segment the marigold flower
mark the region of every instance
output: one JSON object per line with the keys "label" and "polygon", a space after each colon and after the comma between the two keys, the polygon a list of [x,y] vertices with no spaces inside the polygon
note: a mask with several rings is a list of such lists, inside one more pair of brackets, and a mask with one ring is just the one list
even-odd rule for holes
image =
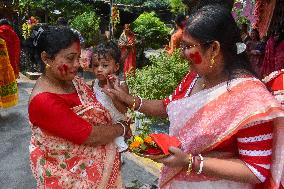
{"label": "marigold flower", "polygon": [[134,139],[135,142],[139,142],[141,144],[145,143],[144,142],[144,140],[139,136],[135,136]]}
{"label": "marigold flower", "polygon": [[153,142],[153,141],[152,137],[148,136],[143,140],[147,143],[149,143]]}
{"label": "marigold flower", "polygon": [[135,141],[131,143],[129,147],[131,150],[136,149],[134,148],[139,148],[142,143],[139,142],[139,141]]}

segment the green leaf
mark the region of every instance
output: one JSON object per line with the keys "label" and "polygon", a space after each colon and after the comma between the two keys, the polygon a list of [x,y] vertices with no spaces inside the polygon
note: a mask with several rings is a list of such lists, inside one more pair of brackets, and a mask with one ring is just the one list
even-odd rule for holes
{"label": "green leaf", "polygon": [[45,173],[47,177],[51,177],[51,172],[48,170],[46,170]]}
{"label": "green leaf", "polygon": [[61,168],[65,169],[67,167],[66,164],[62,163],[60,165]]}
{"label": "green leaf", "polygon": [[45,165],[46,161],[43,157],[41,160],[40,158],[40,165],[43,165],[41,166]]}
{"label": "green leaf", "polygon": [[84,170],[86,169],[86,167],[85,163],[82,163],[80,166],[81,169]]}

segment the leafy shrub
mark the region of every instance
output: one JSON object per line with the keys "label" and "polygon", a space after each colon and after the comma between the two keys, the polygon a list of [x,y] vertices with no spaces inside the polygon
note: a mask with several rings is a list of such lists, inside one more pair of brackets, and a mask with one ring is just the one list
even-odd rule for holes
{"label": "leafy shrub", "polygon": [[92,11],[90,12],[84,12],[84,13],[80,15],[75,17],[71,22],[71,27],[77,30],[81,33],[85,40],[85,44],[86,46],[90,46],[94,44],[97,40],[98,42],[99,34],[99,29],[100,19],[96,14],[96,13]]}
{"label": "leafy shrub", "polygon": [[127,82],[129,87],[132,94],[141,96],[142,98],[151,99],[163,99],[171,94],[177,86],[189,69],[187,61],[183,59],[180,55],[180,51],[178,49],[170,56],[165,53],[163,53],[157,57],[151,57],[150,61],[151,65],[146,66],[141,69],[137,69],[135,76],[127,78]]}
{"label": "leafy shrub", "polygon": [[133,30],[137,37],[137,39],[138,47],[142,49],[151,48],[156,49],[160,48],[165,44],[168,42],[168,38],[170,30],[155,14],[154,12],[148,13],[146,12],[142,14],[134,21],[133,26]]}
{"label": "leafy shrub", "polygon": [[171,8],[171,12],[176,13],[174,14],[183,13],[186,11],[186,7],[185,4],[183,4],[182,0],[169,0],[169,3]]}
{"label": "leafy shrub", "polygon": [[147,8],[150,9],[161,9],[159,10],[163,9],[167,9],[169,7],[169,3],[168,0],[149,0],[145,1],[143,5]]}

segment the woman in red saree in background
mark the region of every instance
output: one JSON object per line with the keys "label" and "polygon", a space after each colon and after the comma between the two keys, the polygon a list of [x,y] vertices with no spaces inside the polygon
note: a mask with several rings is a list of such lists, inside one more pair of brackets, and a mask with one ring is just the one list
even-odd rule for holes
{"label": "woman in red saree in background", "polygon": [[123,70],[125,79],[128,75],[135,75],[136,65],[136,46],[135,48],[136,39],[135,34],[131,31],[130,24],[125,24],[124,26],[124,30],[119,39],[118,44],[121,50],[122,58],[124,65]]}
{"label": "woman in red saree in background", "polygon": [[97,100],[88,86],[81,79],[76,76],[79,66],[79,59],[81,50],[80,45],[79,38],[73,31],[66,27],[43,26],[35,28],[31,38],[28,43],[31,50],[32,55],[41,57],[41,61],[45,66],[45,71],[37,81],[31,95],[29,105],[29,118],[31,123],[32,135],[30,145],[30,158],[32,171],[37,181],[37,188],[50,188],[63,189],[78,188],[82,189],[99,188],[106,188],[110,189],[119,188],[123,188],[120,169],[121,165],[119,154],[113,140],[129,130],[129,126],[123,122],[113,124],[109,113]]}
{"label": "woman in red saree in background", "polygon": [[282,135],[284,134],[283,122],[284,112],[283,108],[279,103],[270,93],[262,82],[254,77],[249,70],[247,57],[243,49],[237,47],[236,43],[241,41],[239,30],[235,21],[230,12],[220,6],[205,6],[191,15],[184,32],[181,48],[183,56],[188,60],[192,71],[185,76],[172,95],[164,100],[146,100],[125,94],[119,86],[108,90],[110,94],[143,113],[153,116],[169,117],[170,123],[170,135],[176,136],[181,141],[181,148],[170,147],[171,156],[156,161],[163,163],[159,184],[160,188],[173,189],[255,189],[257,188],[277,189],[283,186],[284,142]]}
{"label": "woman in red saree in background", "polygon": [[282,22],[279,28],[278,35],[270,37],[270,38],[267,42],[266,47],[264,60],[262,65],[261,70],[262,78],[263,78],[273,72],[276,71],[280,70],[284,68],[284,22]]}
{"label": "woman in red saree in background", "polygon": [[12,66],[11,66],[6,45],[5,40],[0,37],[0,108],[8,108],[14,106],[18,103],[18,88],[15,76],[13,70]]}
{"label": "woman in red saree in background", "polygon": [[18,36],[9,23],[7,19],[1,19],[0,22],[0,37],[5,40],[7,47],[9,55],[10,63],[13,69],[15,77],[17,78],[19,77],[19,73],[20,55],[20,40]]}

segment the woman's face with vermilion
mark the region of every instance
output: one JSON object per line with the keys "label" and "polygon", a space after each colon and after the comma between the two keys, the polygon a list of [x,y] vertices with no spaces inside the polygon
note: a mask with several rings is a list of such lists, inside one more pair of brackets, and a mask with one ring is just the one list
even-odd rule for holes
{"label": "woman's face with vermilion", "polygon": [[63,49],[57,53],[53,60],[51,61],[49,70],[50,68],[52,72],[52,73],[57,79],[64,80],[73,80],[77,73],[80,66],[79,61],[80,56],[81,52],[80,43],[78,42],[73,42],[68,48],[64,49]]}
{"label": "woman's face with vermilion", "polygon": [[191,67],[194,70],[198,73],[208,72],[207,71],[209,67],[210,67],[208,59],[209,55],[208,56],[207,50],[203,49],[203,45],[202,45],[196,40],[189,35],[185,33],[183,35],[181,46],[182,54],[184,58],[188,60]]}

